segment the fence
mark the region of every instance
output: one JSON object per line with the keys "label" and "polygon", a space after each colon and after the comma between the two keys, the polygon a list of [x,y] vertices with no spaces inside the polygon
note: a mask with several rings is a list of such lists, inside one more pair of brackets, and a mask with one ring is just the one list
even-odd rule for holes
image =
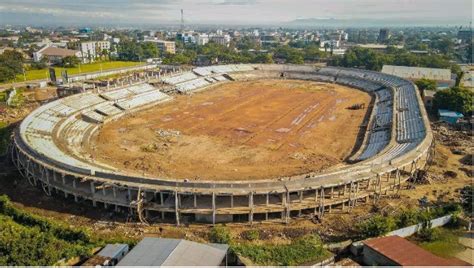
{"label": "fence", "polygon": [[[396,230],[395,230],[386,234],[386,236],[390,236],[397,235],[401,237],[407,237],[412,235],[422,228],[422,223],[418,224]],[[451,220],[452,216],[453,215],[448,215],[442,217],[431,220],[431,228],[434,228],[442,226],[446,224]]]}

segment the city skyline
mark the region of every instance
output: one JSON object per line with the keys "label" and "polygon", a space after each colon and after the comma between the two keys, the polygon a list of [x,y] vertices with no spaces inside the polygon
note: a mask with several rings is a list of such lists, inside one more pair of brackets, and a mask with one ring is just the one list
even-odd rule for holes
{"label": "city skyline", "polygon": [[466,25],[471,21],[472,9],[472,2],[468,0],[454,0],[450,1],[438,0],[385,0],[381,3],[376,0],[298,0],[294,1],[272,0],[180,0],[176,1],[164,0],[143,1],[105,0],[96,1],[88,0],[77,1],[67,0],[3,0],[0,4],[0,24],[43,24],[47,25],[64,24],[151,24],[166,23],[170,24],[179,23],[181,9],[185,9],[185,22],[190,23],[201,24],[212,23],[235,24],[296,24],[300,22],[319,24],[343,24],[349,21],[370,25],[386,24],[391,25]]}

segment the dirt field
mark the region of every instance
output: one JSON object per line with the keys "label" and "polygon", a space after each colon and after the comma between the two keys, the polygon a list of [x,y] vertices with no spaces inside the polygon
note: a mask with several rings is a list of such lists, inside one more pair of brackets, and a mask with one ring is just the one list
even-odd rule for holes
{"label": "dirt field", "polygon": [[370,96],[360,91],[337,85],[293,80],[260,80],[247,82],[233,82],[222,84],[190,96],[177,96],[175,100],[132,115],[115,122],[106,124],[96,137],[92,140],[95,147],[90,151],[95,158],[122,169],[140,172],[156,176],[189,179],[249,180],[292,175],[321,170],[342,162],[349,156],[356,142],[360,126],[368,109],[350,110],[346,108],[354,104],[364,103],[366,108],[370,101]]}

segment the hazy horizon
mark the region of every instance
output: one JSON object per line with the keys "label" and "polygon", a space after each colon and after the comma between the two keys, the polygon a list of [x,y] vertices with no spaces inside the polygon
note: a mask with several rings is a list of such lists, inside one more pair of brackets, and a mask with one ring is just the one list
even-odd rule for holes
{"label": "hazy horizon", "polygon": [[232,24],[247,25],[251,24],[274,25],[288,24],[292,25],[325,23],[337,25],[351,24],[368,26],[377,25],[468,25],[472,18],[473,8],[471,0],[340,0],[296,0],[292,1],[274,0],[169,0],[139,0],[135,1],[115,0],[2,0],[0,4],[0,24],[75,25],[98,25],[103,24],[110,25],[155,24],[175,24],[180,22],[180,10],[184,9],[186,24]]}

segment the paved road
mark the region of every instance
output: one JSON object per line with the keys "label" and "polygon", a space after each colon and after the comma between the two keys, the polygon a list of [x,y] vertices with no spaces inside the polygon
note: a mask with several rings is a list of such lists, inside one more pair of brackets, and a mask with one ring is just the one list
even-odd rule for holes
{"label": "paved road", "polygon": [[468,232],[464,233],[464,236],[459,238],[459,242],[465,246],[466,248],[465,250],[457,254],[456,257],[462,260],[474,265],[474,233],[472,232]]}

